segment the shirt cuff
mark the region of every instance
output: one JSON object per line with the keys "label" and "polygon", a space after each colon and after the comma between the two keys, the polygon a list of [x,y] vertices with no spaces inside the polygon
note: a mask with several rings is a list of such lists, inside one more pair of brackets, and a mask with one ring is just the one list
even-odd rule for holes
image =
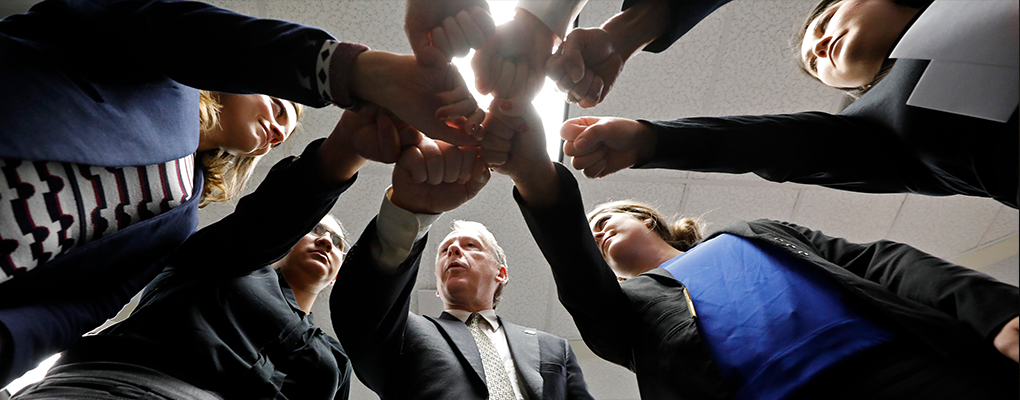
{"label": "shirt cuff", "polygon": [[409,255],[414,244],[425,236],[432,224],[438,220],[443,214],[416,214],[396,206],[389,200],[392,193],[392,187],[389,187],[384,197],[376,222],[376,230],[380,246],[372,246],[373,256],[380,271],[389,274],[395,273],[397,269]]}
{"label": "shirt cuff", "polygon": [[327,40],[323,44],[316,56],[316,70],[314,80],[317,85],[316,89],[322,98],[343,108],[351,108],[356,106],[360,103],[350,95],[350,81],[354,60],[360,53],[369,49],[365,45]]}
{"label": "shirt cuff", "polygon": [[533,14],[543,22],[563,41],[568,30],[569,30],[577,16],[588,0],[559,0],[555,1],[547,0],[520,0],[517,7]]}

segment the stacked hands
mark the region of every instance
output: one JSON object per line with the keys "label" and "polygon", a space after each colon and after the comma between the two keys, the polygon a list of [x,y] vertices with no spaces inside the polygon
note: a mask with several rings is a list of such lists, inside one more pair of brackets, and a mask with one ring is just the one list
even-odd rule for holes
{"label": "stacked hands", "polygon": [[536,16],[519,8],[514,19],[497,27],[490,16],[486,2],[481,0],[409,0],[405,30],[415,55],[420,58],[432,48],[441,53],[447,61],[453,57],[464,57],[472,47],[477,50],[472,60],[472,66],[476,75],[476,86],[479,92],[492,95],[499,100],[496,105],[509,115],[520,116],[541,88],[547,75],[555,81],[559,89],[568,93],[568,100],[586,108],[595,106],[603,100],[622,69],[624,61],[630,54],[622,55],[620,43],[615,44],[611,34],[602,28],[573,30],[562,42],[554,55],[552,49],[560,40],[555,32]]}
{"label": "stacked hands", "polygon": [[[362,158],[395,164],[393,202],[413,212],[436,213],[451,210],[477,193],[489,178],[489,170],[509,175],[523,191],[521,183],[539,175],[550,176],[554,171],[545,152],[541,120],[530,104],[548,75],[572,102],[588,109],[605,100],[628,58],[658,36],[657,20],[648,20],[647,15],[664,15],[663,2],[644,2],[608,20],[601,28],[573,29],[562,41],[546,23],[525,9],[518,9],[513,20],[496,27],[484,0],[408,0],[405,29],[414,57],[369,51],[358,57],[352,90],[372,105],[357,112],[346,112],[334,134],[342,134]],[[634,120],[604,117],[579,117],[564,122],[560,134],[565,141],[564,154],[573,157],[572,166],[591,178],[599,178],[652,159],[656,138],[651,126]],[[477,50],[472,60],[478,92],[494,95],[488,116],[479,108],[450,59],[467,55],[472,48]]]}

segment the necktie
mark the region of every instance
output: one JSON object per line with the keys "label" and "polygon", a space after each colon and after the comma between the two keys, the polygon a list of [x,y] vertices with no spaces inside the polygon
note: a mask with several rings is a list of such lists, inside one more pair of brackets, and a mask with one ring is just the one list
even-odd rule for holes
{"label": "necktie", "polygon": [[479,326],[479,321],[483,318],[478,314],[473,314],[467,324],[477,346],[483,362],[483,368],[489,393],[488,400],[516,400],[515,393],[508,375],[503,365],[502,360],[488,336],[483,332]]}

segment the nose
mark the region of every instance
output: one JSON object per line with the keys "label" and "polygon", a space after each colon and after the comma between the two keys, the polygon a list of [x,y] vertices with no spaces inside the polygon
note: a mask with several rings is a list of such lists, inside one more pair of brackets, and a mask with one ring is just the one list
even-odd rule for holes
{"label": "nose", "polygon": [[447,252],[451,255],[455,256],[459,256],[461,255],[461,251],[460,247],[456,244],[451,244],[448,249]]}
{"label": "nose", "polygon": [[331,251],[333,246],[332,241],[332,237],[330,232],[325,232],[318,236],[315,241],[315,245],[324,247],[327,251]]}
{"label": "nose", "polygon": [[814,54],[817,58],[828,58],[828,50],[832,39],[832,35],[826,35],[819,39],[815,44],[812,50]]}
{"label": "nose", "polygon": [[270,120],[268,125],[269,127],[269,133],[268,138],[270,146],[274,146],[284,141],[286,137],[284,133],[284,129],[277,121]]}

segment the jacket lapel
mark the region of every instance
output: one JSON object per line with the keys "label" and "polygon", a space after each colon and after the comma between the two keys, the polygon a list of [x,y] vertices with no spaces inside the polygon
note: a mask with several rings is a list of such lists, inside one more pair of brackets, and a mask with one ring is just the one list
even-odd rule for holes
{"label": "jacket lapel", "polygon": [[477,379],[476,383],[487,389],[482,361],[479,351],[472,335],[466,324],[450,314],[443,312],[439,318],[426,317],[434,322],[437,327],[444,335],[461,358],[467,362],[475,372],[474,375]]}
{"label": "jacket lapel", "polygon": [[503,326],[515,366],[525,385],[530,392],[529,398],[539,400],[543,398],[543,379],[540,372],[540,349],[537,332],[533,329],[518,326],[500,318],[500,322]]}

